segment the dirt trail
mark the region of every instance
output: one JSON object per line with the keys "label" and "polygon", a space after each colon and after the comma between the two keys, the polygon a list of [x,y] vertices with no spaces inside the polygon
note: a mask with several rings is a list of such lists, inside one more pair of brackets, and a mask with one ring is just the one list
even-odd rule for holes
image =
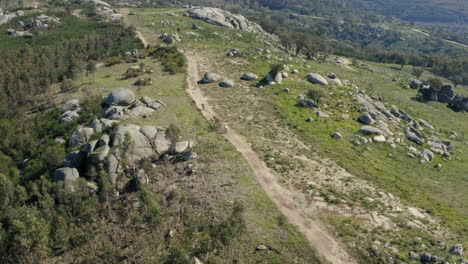
{"label": "dirt trail", "polygon": [[[252,149],[250,145],[239,135],[232,129],[232,128],[224,136],[245,157],[254,173],[257,180],[270,198],[278,207],[283,214],[288,218],[289,222],[297,226],[301,232],[305,235],[312,247],[316,249],[319,254],[328,261],[335,264],[356,263],[339,244],[335,239],[326,233],[319,223],[315,222],[302,212],[293,198],[292,192],[283,187],[277,182],[275,177],[268,167]],[[188,92],[206,119],[210,120],[217,116],[215,112],[197,84],[200,78],[201,68],[200,61],[202,60],[195,54],[187,51],[185,54],[188,60],[188,74],[187,78]]]}
{"label": "dirt trail", "polygon": [[145,47],[149,46],[148,45],[148,43],[146,39],[143,34],[139,31],[136,31],[137,37],[141,40]]}

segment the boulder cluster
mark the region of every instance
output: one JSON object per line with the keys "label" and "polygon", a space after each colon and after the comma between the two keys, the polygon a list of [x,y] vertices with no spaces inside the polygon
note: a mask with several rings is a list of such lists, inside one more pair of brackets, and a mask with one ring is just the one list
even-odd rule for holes
{"label": "boulder cluster", "polygon": [[17,17],[24,16],[24,11],[20,10],[16,10],[18,11],[12,13],[8,12],[4,12],[3,9],[0,8],[0,25],[7,23],[13,19]]}
{"label": "boulder cluster", "polygon": [[[63,167],[56,170],[54,174],[54,181],[64,181],[65,187],[73,186],[73,182],[82,177],[89,181],[88,186],[96,186],[93,182],[103,170],[107,174],[113,185],[118,188],[124,188],[130,181],[135,180],[137,184],[143,184],[149,181],[144,171],[140,170],[130,175],[126,172],[126,168],[135,167],[142,160],[173,160],[176,155],[179,159],[187,161],[196,157],[196,153],[192,150],[193,144],[188,141],[168,137],[166,129],[154,126],[142,126],[131,124],[119,125],[117,120],[123,118],[124,113],[130,116],[140,107],[151,108],[140,104],[151,105],[158,104],[157,108],[163,106],[147,97],[136,100],[134,95],[129,89],[119,88],[109,94],[105,102],[104,114],[114,107],[128,107],[136,105],[133,109],[116,115],[116,119],[103,118],[93,120],[89,126],[79,125],[68,140],[68,145],[79,149],[68,154],[63,161]],[[76,99],[71,99],[63,105],[61,110],[64,116],[61,122],[65,119],[73,116],[81,111],[80,100]]]}
{"label": "boulder cluster", "polygon": [[210,72],[209,72],[205,74],[200,82],[203,83],[213,83],[218,82],[219,86],[229,88],[227,87],[232,87],[236,84],[231,80],[227,80],[229,79],[222,80],[222,77],[218,74]]}
{"label": "boulder cluster", "polygon": [[453,85],[444,85],[439,88],[435,87],[431,87],[430,83],[426,81],[422,82],[418,80],[410,80],[410,88],[414,89],[418,89],[419,93],[424,100],[431,101],[436,101],[447,104],[449,108],[455,111],[460,112],[468,112],[468,97],[463,96],[455,93]]}
{"label": "boulder cluster", "polygon": [[307,76],[307,78],[310,82],[324,86],[328,85],[339,86],[343,85],[343,82],[333,73],[328,74],[327,77],[323,77],[323,76],[317,73],[309,73]]}
{"label": "boulder cluster", "polygon": [[[451,263],[442,257],[439,257],[426,252],[421,254],[418,254],[418,253],[414,251],[410,251],[408,255],[411,260],[421,261],[419,262],[422,263],[441,263],[445,264],[446,263]],[[450,248],[449,252],[451,255],[458,256],[462,256],[463,254],[463,248],[461,244],[456,244]],[[463,264],[464,264],[468,263],[468,260],[462,259],[464,258],[459,258],[456,263]],[[445,247],[445,246],[444,242],[440,244],[441,247]]]}
{"label": "boulder cluster", "polygon": [[178,34],[174,34],[164,33],[158,38],[161,39],[164,43],[169,44],[174,44],[181,41],[181,39]]}
{"label": "boulder cluster", "polygon": [[188,7],[187,12],[189,17],[196,19],[202,20],[208,23],[215,25],[231,28],[238,29],[245,32],[263,32],[261,26],[246,19],[244,16],[232,14],[232,13],[218,8],[206,7]]}
{"label": "boulder cluster", "polygon": [[22,30],[8,29],[6,33],[11,36],[14,37],[32,37],[33,35],[32,30],[36,30],[43,31],[48,30],[52,28],[59,23],[60,23],[60,19],[58,18],[48,16],[44,14],[42,14],[32,19],[29,23],[25,24],[23,21],[19,21],[19,25],[21,29]]}
{"label": "boulder cluster", "polygon": [[[409,115],[404,110],[400,109],[393,105],[387,108],[387,102],[382,98],[367,96],[364,91],[360,91],[354,98],[360,107],[361,116],[357,120],[365,125],[358,130],[361,134],[374,136],[372,138],[360,137],[362,143],[379,142],[387,142],[392,148],[396,148],[396,145],[402,143],[402,138],[405,137],[410,141],[420,146],[427,147],[420,151],[413,147],[408,147],[409,152],[409,156],[415,158],[419,157],[423,163],[433,160],[435,154],[439,154],[445,157],[450,157],[452,152],[452,142],[440,140],[434,133],[434,127],[428,122],[422,119],[416,119]],[[357,141],[354,143],[358,146],[361,142]]]}

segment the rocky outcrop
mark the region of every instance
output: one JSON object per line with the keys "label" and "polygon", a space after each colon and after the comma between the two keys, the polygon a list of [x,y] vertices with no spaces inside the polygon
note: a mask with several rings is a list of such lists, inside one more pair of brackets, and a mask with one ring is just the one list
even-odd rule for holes
{"label": "rocky outcrop", "polygon": [[437,102],[448,104],[448,107],[455,111],[460,112],[468,112],[468,97],[456,94],[452,85],[444,85],[439,89],[435,89],[431,87],[424,86],[419,89],[419,93],[424,100],[431,101],[439,101]]}
{"label": "rocky outcrop", "polygon": [[62,181],[65,182],[69,181],[71,182],[77,180],[79,177],[79,173],[77,169],[75,168],[68,168],[64,167],[64,168],[57,169],[54,173],[54,174],[53,178],[54,182]]}
{"label": "rocky outcrop", "polygon": [[258,24],[251,22],[241,15],[236,15],[224,10],[216,8],[206,7],[192,7],[188,9],[188,15],[192,18],[202,20],[208,23],[219,26],[237,29],[247,32],[263,32],[262,28]]}
{"label": "rocky outcrop", "polygon": [[169,44],[174,44],[181,41],[181,39],[179,35],[178,34],[174,34],[164,33],[159,37],[164,43]]}

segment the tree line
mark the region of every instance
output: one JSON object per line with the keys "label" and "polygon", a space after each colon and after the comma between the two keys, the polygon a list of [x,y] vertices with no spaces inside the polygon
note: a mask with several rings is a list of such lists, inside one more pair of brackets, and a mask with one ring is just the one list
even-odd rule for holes
{"label": "tree line", "polygon": [[90,33],[80,38],[75,38],[63,40],[55,45],[51,45],[37,49],[31,46],[27,46],[19,50],[9,51],[0,58],[0,117],[8,116],[19,112],[18,110],[26,106],[31,106],[34,102],[35,95],[46,93],[51,84],[74,78],[87,68],[87,62],[92,61],[109,56],[121,55],[125,51],[134,48],[142,47],[141,42],[135,38],[135,33],[133,29],[117,25],[109,24],[106,29],[95,33]]}

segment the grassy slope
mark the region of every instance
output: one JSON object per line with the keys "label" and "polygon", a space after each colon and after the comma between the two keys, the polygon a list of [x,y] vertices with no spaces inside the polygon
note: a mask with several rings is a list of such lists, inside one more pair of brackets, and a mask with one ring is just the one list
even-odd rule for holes
{"label": "grassy slope", "polygon": [[[288,79],[282,85],[268,87],[261,91],[255,88],[226,90],[212,85],[205,91],[210,96],[216,99],[217,109],[226,120],[239,123],[239,131],[247,137],[258,137],[257,127],[269,127],[256,118],[252,121],[245,121],[244,114],[269,115],[282,119],[279,123],[294,129],[308,145],[334,160],[350,172],[375,184],[381,188],[397,195],[410,203],[423,208],[439,219],[454,232],[455,236],[446,239],[465,242],[468,223],[468,212],[465,205],[468,198],[466,191],[468,164],[466,155],[468,148],[464,143],[465,139],[452,140],[455,150],[455,157],[449,161],[442,161],[439,156],[432,164],[419,164],[418,160],[408,158],[403,146],[394,151],[386,145],[373,145],[368,148],[363,146],[355,147],[351,143],[354,134],[361,125],[354,120],[359,116],[355,110],[350,112],[351,117],[345,121],[340,118],[341,110],[334,105],[340,99],[346,104],[351,104],[351,99],[345,95],[341,89],[332,89],[334,95],[329,98],[330,107],[326,110],[333,112],[333,118],[310,124],[304,122],[305,118],[314,114],[310,110],[297,108],[295,96],[314,86],[304,81]],[[409,69],[401,71],[395,69],[394,65],[371,64],[385,74],[373,73],[358,69],[353,72],[329,63],[321,64],[310,62],[292,61],[291,63],[303,73],[310,72],[318,72],[323,74],[334,72],[343,79],[348,79],[365,88],[372,94],[381,95],[410,114],[427,120],[433,124],[442,139],[447,139],[449,131],[454,130],[459,132],[468,131],[468,124],[466,114],[452,112],[443,105],[434,102],[422,104],[411,99],[415,94],[415,90],[406,90],[391,82],[392,78],[410,78]],[[196,49],[215,64],[222,65],[219,71],[225,73],[230,78],[237,80],[242,72],[250,71],[263,75],[268,71],[270,63],[265,56],[257,56],[244,59],[238,66],[227,67],[225,55],[229,49],[235,47],[254,55],[257,47],[266,48],[254,39],[255,35],[247,33],[237,36],[238,32],[234,32],[200,22],[195,22],[208,30],[196,31],[199,36],[182,36],[182,46],[192,49]],[[160,33],[175,33],[175,28],[179,27],[183,30],[189,30],[193,20],[181,16],[174,18],[164,15],[165,11],[139,10],[140,24],[146,30],[155,30]],[[245,94],[258,96],[258,105],[245,105],[242,98]],[[346,140],[339,142],[333,140],[328,136],[335,131],[341,132]],[[177,24],[173,27],[163,28],[159,26],[161,20],[172,20]],[[432,165],[441,162],[443,170],[435,170]],[[291,88],[291,95],[280,92],[286,87]],[[407,142],[410,147],[414,144]],[[298,76],[303,80],[305,76]],[[303,67],[307,64],[310,68]]]}
{"label": "grassy slope", "polygon": [[[245,258],[259,258],[270,263],[291,263],[293,259],[298,258],[307,263],[320,263],[304,238],[293,227],[278,220],[280,215],[274,205],[263,192],[260,186],[255,182],[246,162],[236,150],[219,135],[211,130],[208,123],[198,111],[194,104],[185,92],[185,74],[172,75],[162,72],[158,62],[153,59],[147,59],[142,62],[153,68],[156,72],[145,76],[153,79],[154,85],[138,88],[131,85],[136,79],[120,80],[121,76],[131,64],[121,64],[100,69],[88,78],[83,78],[77,81],[81,88],[78,93],[65,95],[67,98],[93,96],[103,96],[117,87],[129,87],[138,95],[144,95],[159,99],[167,104],[165,108],[159,111],[150,118],[144,119],[135,119],[128,122],[144,125],[149,124],[164,127],[174,123],[181,127],[185,138],[197,140],[196,152],[200,155],[197,164],[197,170],[203,172],[203,179],[194,180],[194,185],[199,185],[201,181],[205,182],[207,190],[198,190],[206,193],[202,195],[203,199],[215,207],[202,214],[208,213],[223,217],[230,205],[234,201],[240,201],[246,208],[245,214],[248,226],[248,233],[242,239],[241,255],[241,260]],[[252,255],[257,244],[267,244],[280,250],[282,255],[271,254],[267,255]],[[156,261],[150,250],[156,250],[153,245],[149,245],[144,250],[143,258],[149,261]],[[196,196],[190,189],[186,189],[176,181],[175,188],[189,197]],[[218,263],[227,263],[233,256],[221,256],[217,258]],[[149,237],[143,236],[132,243],[136,245]],[[155,186],[155,191],[162,192]],[[108,229],[113,227],[102,227]],[[78,251],[74,254],[80,255]]]}

